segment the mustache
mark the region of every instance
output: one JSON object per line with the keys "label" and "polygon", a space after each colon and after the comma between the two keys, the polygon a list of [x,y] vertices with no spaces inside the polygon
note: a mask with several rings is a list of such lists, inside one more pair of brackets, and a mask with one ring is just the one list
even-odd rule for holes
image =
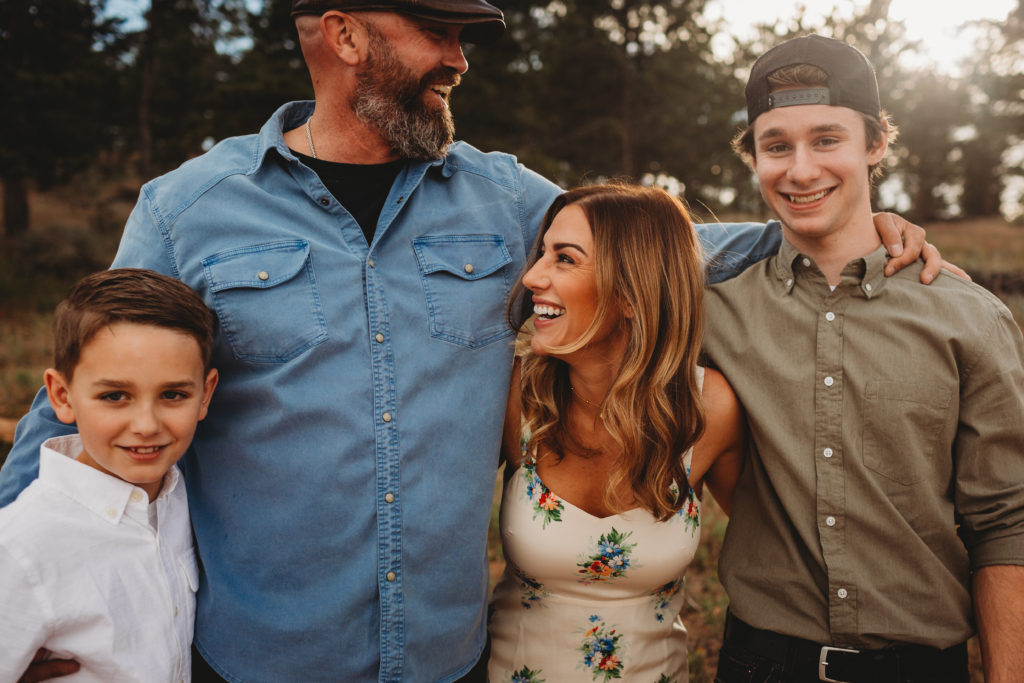
{"label": "mustache", "polygon": [[434,85],[439,85],[457,87],[461,82],[461,75],[454,70],[448,67],[439,67],[432,70],[422,77],[420,81],[420,92]]}

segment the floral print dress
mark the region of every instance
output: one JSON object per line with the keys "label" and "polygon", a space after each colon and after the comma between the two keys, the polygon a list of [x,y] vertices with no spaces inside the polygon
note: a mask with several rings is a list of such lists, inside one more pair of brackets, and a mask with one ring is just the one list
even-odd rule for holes
{"label": "floral print dress", "polygon": [[[491,653],[488,670],[490,683],[607,683],[615,679],[640,683],[687,683],[686,630],[679,616],[684,599],[683,574],[698,548],[702,507],[691,489],[682,510],[666,522],[658,522],[648,511],[637,509],[606,517],[596,517],[557,497],[537,475],[528,435],[524,434],[523,463],[505,485],[501,509],[501,528],[506,568],[494,591],[490,621]],[[689,471],[691,451],[683,457]],[[703,369],[698,367],[698,382],[703,381]]]}

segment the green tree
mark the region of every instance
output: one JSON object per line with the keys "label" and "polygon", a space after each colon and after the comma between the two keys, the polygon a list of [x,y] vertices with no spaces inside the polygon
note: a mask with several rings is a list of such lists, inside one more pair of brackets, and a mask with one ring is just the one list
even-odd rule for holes
{"label": "green tree", "polygon": [[4,0],[0,5],[0,120],[0,178],[4,186],[4,225],[8,236],[17,236],[27,229],[29,222],[28,194],[31,183],[43,188],[69,177],[89,164],[111,137],[106,122],[114,83],[114,61],[117,57],[110,48],[118,35],[118,23],[101,17],[104,3],[98,0]]}
{"label": "green tree", "polygon": [[610,176],[650,181],[661,177],[682,180],[688,198],[703,201],[722,184],[722,169],[729,159],[728,142],[735,112],[742,106],[742,96],[728,66],[721,64],[711,52],[711,38],[716,28],[703,19],[704,0],[666,0],[658,3],[635,0],[563,0],[559,2],[500,2],[510,30],[500,45],[469,52],[471,68],[455,104],[460,136],[483,147],[497,147],[517,153],[529,166],[566,185]]}
{"label": "green tree", "polygon": [[217,139],[256,131],[278,107],[288,101],[313,98],[313,90],[300,49],[293,19],[290,15],[291,0],[265,0],[259,12],[245,12],[243,24],[246,36],[251,42],[251,47],[239,56],[228,72],[229,76],[220,83],[217,92],[217,110],[213,134]]}
{"label": "green tree", "polygon": [[127,73],[130,91],[137,96],[135,145],[139,155],[139,172],[144,178],[177,165],[185,159],[202,151],[203,142],[214,134],[217,111],[217,92],[232,70],[231,57],[218,51],[218,46],[237,35],[241,0],[152,0],[145,17],[147,28],[133,35],[133,50],[136,58]]}
{"label": "green tree", "polygon": [[960,166],[963,179],[962,207],[966,216],[986,216],[999,214],[1001,194],[1005,178],[1012,175],[1021,176],[1024,172],[1020,165],[1005,162],[1008,149],[1024,144],[1024,105],[1021,95],[1024,90],[1024,0],[1020,0],[1004,21],[973,22],[973,27],[980,31],[976,43],[977,57],[965,63],[965,76],[962,81],[971,124],[965,132]]}

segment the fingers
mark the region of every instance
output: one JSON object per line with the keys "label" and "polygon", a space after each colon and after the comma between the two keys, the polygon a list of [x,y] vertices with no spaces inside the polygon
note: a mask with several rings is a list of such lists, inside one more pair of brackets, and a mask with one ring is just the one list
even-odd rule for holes
{"label": "fingers", "polygon": [[943,259],[941,266],[944,269],[968,281],[973,281],[970,275],[964,270],[958,266]]}
{"label": "fingers", "polygon": [[903,251],[903,241],[902,232],[899,226],[899,222],[904,220],[893,214],[887,213],[878,213],[873,215],[874,226],[879,235],[881,242],[886,245],[886,249],[892,257],[897,257],[901,255]]}
{"label": "fingers", "polygon": [[19,680],[19,683],[36,683],[38,682],[70,675],[77,672],[80,667],[79,663],[73,660],[48,660],[33,662],[28,669]]}
{"label": "fingers", "polygon": [[894,232],[890,235],[887,230],[883,230],[879,221],[881,214],[876,217],[876,227],[892,258],[888,262],[884,271],[887,276],[914,262],[922,253],[925,243],[925,232],[923,228],[912,224],[897,216],[890,214],[884,214],[893,225]]}
{"label": "fingers", "polygon": [[941,255],[935,246],[926,242],[923,247],[921,253],[921,257],[924,261],[924,267],[921,272],[920,277],[920,281],[924,284],[930,284],[938,274],[943,264]]}

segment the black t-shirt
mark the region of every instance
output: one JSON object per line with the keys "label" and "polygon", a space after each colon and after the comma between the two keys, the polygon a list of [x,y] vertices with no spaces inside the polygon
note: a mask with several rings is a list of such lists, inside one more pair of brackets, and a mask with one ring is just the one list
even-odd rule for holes
{"label": "black t-shirt", "polygon": [[324,185],[355,219],[361,227],[368,244],[372,242],[377,222],[394,180],[407,161],[402,159],[382,164],[363,165],[332,162],[321,160],[296,152],[301,161],[317,173]]}

